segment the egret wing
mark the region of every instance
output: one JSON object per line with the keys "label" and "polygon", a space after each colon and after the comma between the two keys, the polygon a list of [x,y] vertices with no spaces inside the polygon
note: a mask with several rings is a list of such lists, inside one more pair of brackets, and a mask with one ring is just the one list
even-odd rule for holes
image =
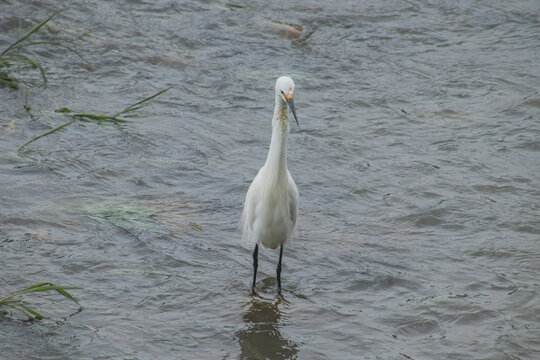
{"label": "egret wing", "polygon": [[297,218],[298,203],[299,195],[296,184],[295,183],[292,177],[289,172],[288,176],[289,190],[289,199],[290,215],[293,226],[294,228]]}

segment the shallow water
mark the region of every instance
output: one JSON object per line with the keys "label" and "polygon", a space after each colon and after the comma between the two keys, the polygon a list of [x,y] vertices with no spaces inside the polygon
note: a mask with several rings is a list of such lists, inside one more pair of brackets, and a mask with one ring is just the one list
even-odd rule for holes
{"label": "shallow water", "polygon": [[[536,1],[443,2],[415,1],[372,1],[248,3],[144,1],[87,2],[69,4],[36,38],[63,42],[77,49],[86,61],[63,49],[44,47],[26,52],[45,65],[49,81],[45,88],[36,69],[16,72],[24,86],[18,91],[0,86],[0,251],[2,295],[41,281],[84,288],[73,292],[84,306],[83,311],[56,295],[29,295],[24,298],[47,314],[49,319],[28,324],[10,317],[0,317],[0,334],[3,358],[78,359],[234,359],[534,359],[540,357],[539,245],[540,235],[540,4]],[[287,164],[300,190],[300,215],[292,242],[285,247],[283,269],[283,299],[277,299],[275,272],[278,252],[260,251],[258,297],[250,297],[251,250],[243,248],[236,228],[249,183],[265,160],[269,139],[275,77],[288,73],[296,82],[295,100],[301,128],[292,123]],[[21,155],[15,151],[26,141],[68,120],[53,111],[63,106],[81,111],[111,113],[167,87],[172,88],[122,126],[80,120],[62,131],[30,144]],[[38,22],[60,9],[56,1],[22,3],[10,1],[0,4],[0,48],[4,48]],[[302,36],[291,39],[272,27],[272,21],[302,25]],[[23,108],[27,88],[30,113]]]}

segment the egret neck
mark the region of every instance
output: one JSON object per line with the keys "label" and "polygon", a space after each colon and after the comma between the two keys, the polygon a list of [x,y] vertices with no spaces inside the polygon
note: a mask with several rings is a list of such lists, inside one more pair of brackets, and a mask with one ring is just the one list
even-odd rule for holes
{"label": "egret neck", "polygon": [[289,111],[287,103],[282,98],[280,95],[276,94],[274,114],[272,120],[272,132],[271,141],[265,167],[276,169],[278,177],[286,175],[287,167],[286,157],[287,149],[287,134],[289,130]]}

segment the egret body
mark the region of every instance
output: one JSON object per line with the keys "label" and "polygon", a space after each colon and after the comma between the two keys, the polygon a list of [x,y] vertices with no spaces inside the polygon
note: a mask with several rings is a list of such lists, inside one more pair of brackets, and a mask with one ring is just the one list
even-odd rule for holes
{"label": "egret body", "polygon": [[293,98],[295,87],[293,80],[289,77],[283,76],[277,79],[275,87],[275,107],[272,122],[272,135],[267,158],[265,163],[256,176],[250,186],[246,195],[242,217],[243,240],[250,246],[254,246],[253,257],[254,274],[253,275],[252,292],[255,293],[255,287],[258,262],[258,247],[260,243],[265,247],[273,249],[280,247],[280,251],[277,272],[278,290],[281,294],[281,266],[283,250],[283,246],[288,240],[296,222],[298,205],[298,191],[296,185],[287,168],[286,156],[287,146],[287,134],[289,130],[289,108],[293,114],[298,125]]}

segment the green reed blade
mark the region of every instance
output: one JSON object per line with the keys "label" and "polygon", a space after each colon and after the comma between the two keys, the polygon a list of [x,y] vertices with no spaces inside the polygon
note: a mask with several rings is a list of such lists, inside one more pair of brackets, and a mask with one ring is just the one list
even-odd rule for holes
{"label": "green reed blade", "polygon": [[167,88],[158,92],[153,95],[133,104],[116,114],[111,116],[113,118],[117,118],[119,115],[139,109],[139,108],[141,108],[136,106],[144,103],[156,97],[169,90],[171,88]]}
{"label": "green reed blade", "polygon": [[44,318],[45,317],[35,310],[23,304],[22,301],[10,301],[12,302],[3,303],[0,305],[4,305],[12,309],[20,312],[27,316],[30,321],[37,319],[40,320]]}
{"label": "green reed blade", "polygon": [[56,290],[62,295],[67,298],[79,305],[80,305],[77,299],[78,298],[76,298],[66,291],[66,289],[72,290],[75,289],[82,289],[78,287],[58,287]]}
{"label": "green reed blade", "polygon": [[39,287],[50,283],[45,282],[43,283],[39,283],[26,288],[13,293],[2,299],[0,299],[0,304],[1,304],[7,301],[11,298],[22,293],[29,291],[34,288]]}
{"label": "green reed blade", "polygon": [[60,113],[64,113],[64,114],[73,112],[72,110],[66,107],[62,107],[56,110],[55,111],[55,112]]}
{"label": "green reed blade", "polygon": [[[34,316],[28,316],[28,314],[25,314],[32,320],[36,319],[40,320],[44,318],[45,317],[35,310],[28,307],[21,303],[22,304],[18,304],[18,307],[22,308],[26,311],[32,314]],[[21,311],[21,309],[18,310]]]}
{"label": "green reed blade", "polygon": [[12,297],[16,296],[25,292],[32,291],[33,291],[33,289],[41,287],[47,285],[52,285],[51,283],[47,282],[43,282],[41,283],[35,284],[33,285],[13,293],[6,297],[2,299],[0,299],[0,304]]}
{"label": "green reed blade", "polygon": [[80,289],[79,287],[67,287],[59,286],[49,283],[47,283],[42,286],[36,286],[28,290],[28,291],[33,292],[41,292],[46,291],[55,290],[65,297],[69,299],[78,304],[78,300],[66,291],[67,290]]}
{"label": "green reed blade", "polygon": [[0,306],[3,305],[19,311],[26,315],[30,320],[38,319],[39,320],[45,318],[37,311],[24,304],[22,300],[13,300],[12,298],[18,295],[22,294],[26,292],[32,292],[57,291],[58,293],[74,302],[80,306],[79,301],[66,290],[75,289],[81,289],[78,287],[58,286],[53,284],[49,282],[44,282],[35,284],[24,289],[15,292],[0,300]]}
{"label": "green reed blade", "polygon": [[16,303],[2,303],[1,305],[7,306],[8,307],[14,310],[21,312],[29,318],[27,319],[32,319],[35,317],[28,312],[23,309],[25,308],[20,307],[20,304]]}
{"label": "green reed blade", "polygon": [[37,25],[28,32],[22,37],[3,51],[0,55],[4,55],[7,53],[17,45],[25,40],[32,35],[38,31],[48,22],[54,17],[60,13],[58,12],[57,12],[42,22]]}
{"label": "green reed blade", "polygon": [[120,119],[106,115],[102,115],[89,113],[73,113],[69,114],[69,113],[65,115],[68,115],[76,117],[85,117],[93,120],[104,121],[109,121],[117,123],[124,123],[129,121],[121,119]]}
{"label": "green reed blade", "polygon": [[76,119],[74,119],[62,125],[51,130],[36,137],[35,137],[27,142],[18,149],[17,152],[19,152],[25,147],[29,144],[41,138],[51,134],[60,130],[72,124]]}
{"label": "green reed blade", "polygon": [[74,289],[80,289],[77,287],[67,287],[57,286],[53,284],[48,283],[45,285],[32,287],[31,289],[28,289],[24,292],[40,292],[54,290]]}
{"label": "green reed blade", "polygon": [[19,54],[8,54],[10,55],[4,57],[4,59],[11,61],[19,62],[28,64],[35,67],[39,69],[43,78],[44,83],[47,84],[47,80],[45,72],[42,66],[34,61],[32,59],[25,55]]}
{"label": "green reed blade", "polygon": [[15,89],[18,89],[18,85],[11,79],[9,77],[5,77],[0,75],[0,83],[2,83],[11,87]]}

